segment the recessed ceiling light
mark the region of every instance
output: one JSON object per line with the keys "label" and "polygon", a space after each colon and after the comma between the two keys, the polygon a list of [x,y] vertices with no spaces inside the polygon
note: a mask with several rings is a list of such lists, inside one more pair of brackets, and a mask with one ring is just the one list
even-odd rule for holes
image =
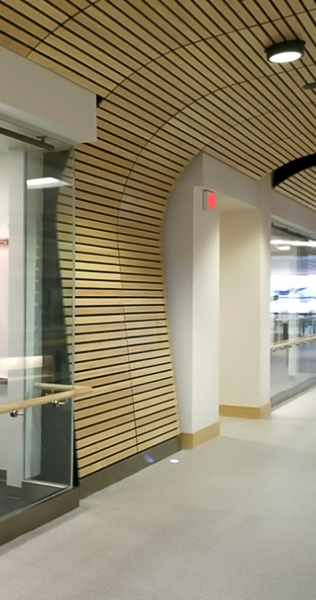
{"label": "recessed ceiling light", "polygon": [[302,57],[304,53],[305,42],[301,40],[291,40],[271,45],[270,47],[266,49],[267,58],[270,62],[279,63],[285,63],[294,61]]}
{"label": "recessed ceiling light", "polygon": [[58,179],[51,177],[41,177],[43,178],[28,179],[27,182],[27,188],[30,189],[34,189],[53,188],[58,187],[69,186],[70,184]]}

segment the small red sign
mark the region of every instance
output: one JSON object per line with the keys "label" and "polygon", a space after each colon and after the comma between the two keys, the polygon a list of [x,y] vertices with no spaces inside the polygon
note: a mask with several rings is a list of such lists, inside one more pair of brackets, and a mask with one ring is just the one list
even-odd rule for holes
{"label": "small red sign", "polygon": [[207,200],[208,208],[211,209],[215,209],[216,203],[216,194],[212,193],[214,192],[209,192],[208,195]]}
{"label": "small red sign", "polygon": [[204,189],[203,192],[203,209],[206,210],[214,210],[216,206],[216,194],[214,190]]}

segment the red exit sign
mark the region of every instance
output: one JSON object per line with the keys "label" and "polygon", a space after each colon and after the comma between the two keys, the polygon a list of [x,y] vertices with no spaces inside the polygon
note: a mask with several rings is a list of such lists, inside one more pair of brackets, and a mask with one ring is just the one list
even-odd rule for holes
{"label": "red exit sign", "polygon": [[216,206],[216,194],[214,191],[210,190],[203,190],[203,206],[204,210],[214,210]]}

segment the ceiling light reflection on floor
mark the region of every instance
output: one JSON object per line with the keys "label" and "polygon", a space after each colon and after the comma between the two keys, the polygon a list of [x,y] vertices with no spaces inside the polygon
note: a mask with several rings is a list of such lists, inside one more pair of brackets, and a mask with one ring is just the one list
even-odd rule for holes
{"label": "ceiling light reflection on floor", "polygon": [[172,458],[174,459],[170,459],[169,462],[173,464],[178,464],[180,462],[179,459],[178,459]]}

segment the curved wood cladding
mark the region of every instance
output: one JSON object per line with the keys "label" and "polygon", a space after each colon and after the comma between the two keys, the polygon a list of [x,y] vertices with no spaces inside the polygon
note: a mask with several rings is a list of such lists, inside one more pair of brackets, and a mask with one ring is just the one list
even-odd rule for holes
{"label": "curved wood cladding", "polygon": [[[104,179],[103,162],[93,156],[94,146],[77,151],[76,170],[76,283],[75,382],[93,387],[93,397],[80,398],[76,403],[75,415],[77,452],[80,478],[179,434],[177,407],[167,328],[160,250],[161,203],[155,224],[147,223],[144,217],[150,209],[135,204],[136,197],[126,197],[126,207],[119,200],[119,195]],[[59,196],[58,227],[63,284],[66,307],[69,347],[72,340],[72,288],[73,284],[72,241],[72,211],[68,188],[61,188]],[[88,184],[86,174],[89,168],[94,177]],[[152,206],[157,206],[153,199]]]}
{"label": "curved wood cladding", "polygon": [[[94,397],[78,401],[76,407],[76,437],[81,477],[170,437],[179,431],[167,325],[160,248],[160,230],[170,190],[187,164],[201,149],[256,179],[295,158],[315,151],[315,92],[301,87],[316,78],[316,9],[314,0],[248,0],[244,2],[219,0],[2,0],[0,4],[3,23],[0,43],[91,90],[103,98],[98,113],[98,143],[84,145],[77,151],[76,174],[77,201],[76,218],[76,380],[94,387]],[[274,65],[266,63],[264,48],[275,42],[300,36],[307,41],[305,58],[290,65]],[[310,198],[311,173],[302,173],[284,193],[301,201],[306,197],[312,208],[316,208],[316,201]]]}
{"label": "curved wood cladding", "polygon": [[[165,307],[160,248],[160,232],[164,201],[163,196],[149,195],[145,202],[139,199],[140,193],[137,189],[123,189],[122,168],[116,164],[118,158],[109,156],[105,149],[89,145],[78,150],[76,161],[76,297],[75,372],[76,382],[94,387],[94,398],[84,398],[76,402],[76,437],[79,473],[83,477],[129,456],[175,436],[179,433],[178,416]],[[106,161],[108,166],[108,176],[103,172]],[[122,148],[126,144],[122,136]],[[104,136],[103,145],[108,144]]]}

